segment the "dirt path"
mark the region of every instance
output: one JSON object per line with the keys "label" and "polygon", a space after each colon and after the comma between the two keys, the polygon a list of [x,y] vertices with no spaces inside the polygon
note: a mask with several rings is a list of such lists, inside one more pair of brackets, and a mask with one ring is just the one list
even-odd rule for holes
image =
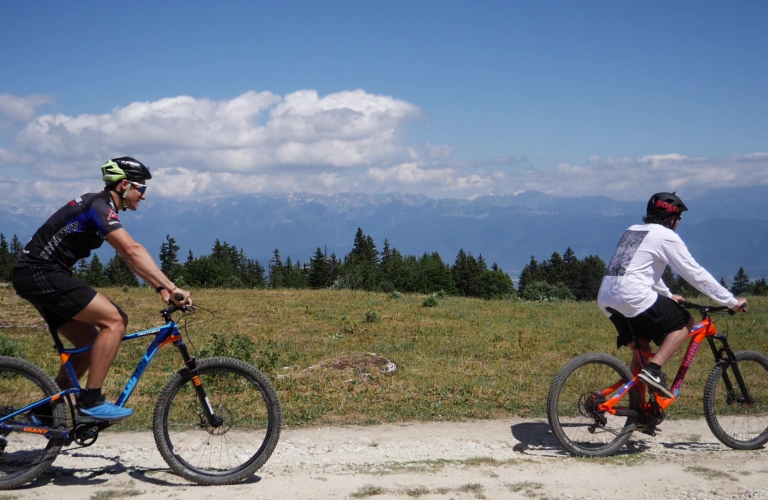
{"label": "dirt path", "polygon": [[70,499],[157,498],[194,500],[212,498],[287,499],[343,499],[347,498],[400,499],[479,499],[680,498],[691,499],[728,498],[768,498],[768,450],[737,453],[716,442],[703,420],[664,422],[661,435],[653,438],[635,433],[632,446],[621,456],[597,460],[575,459],[564,454],[549,433],[547,424],[541,421],[501,420],[459,423],[421,423],[364,427],[343,427],[285,430],[272,458],[249,483],[223,487],[199,487],[170,474],[155,447],[151,433],[106,433],[91,448],[69,449],[58,457],[51,470],[25,489],[0,493],[0,499],[25,498]]}

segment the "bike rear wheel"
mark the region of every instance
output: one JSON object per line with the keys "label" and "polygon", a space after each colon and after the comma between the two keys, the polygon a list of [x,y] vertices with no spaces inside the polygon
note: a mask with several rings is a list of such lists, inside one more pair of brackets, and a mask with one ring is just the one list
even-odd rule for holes
{"label": "bike rear wheel", "polygon": [[[749,450],[760,448],[768,441],[768,357],[756,352],[748,351],[735,352],[737,367],[743,379],[747,392],[743,392],[737,381],[733,366],[723,364],[715,367],[710,374],[704,390],[704,413],[709,427],[718,440],[731,448]],[[747,401],[747,393],[751,397],[752,402]]]}
{"label": "bike rear wheel", "polygon": [[[618,382],[622,385],[633,378],[631,372],[618,358],[602,353],[590,353],[575,358],[566,364],[558,373],[550,386],[547,402],[547,415],[552,432],[563,447],[572,454],[585,457],[602,457],[616,453],[629,439],[634,428],[634,419],[626,416],[619,416],[603,411],[598,411],[597,406],[614,395],[615,391],[609,394],[600,394]],[[635,386],[630,389],[629,398],[623,408],[640,408],[639,390]]]}
{"label": "bike rear wheel", "polygon": [[[0,489],[9,489],[18,487],[35,479],[48,468],[58,454],[63,443],[61,439],[49,439],[43,435],[31,432],[11,431],[7,433],[0,431]],[[0,357],[0,416],[10,415],[20,409],[59,392],[59,388],[49,375],[30,362],[12,357]],[[5,423],[28,426],[34,428],[53,427],[66,423],[66,409],[64,403],[60,400],[51,406],[49,415],[39,414],[37,409],[18,416]]]}
{"label": "bike rear wheel", "polygon": [[276,392],[266,377],[254,367],[242,361],[230,358],[217,357],[198,360],[197,364],[200,380],[215,414],[223,419],[223,424],[216,426],[210,425],[198,399],[192,377],[186,369],[176,374],[163,390],[156,405],[153,418],[153,429],[156,443],[161,454],[172,470],[186,478],[201,484],[230,484],[246,479],[262,466],[272,454],[279,438],[282,422],[282,410]]}

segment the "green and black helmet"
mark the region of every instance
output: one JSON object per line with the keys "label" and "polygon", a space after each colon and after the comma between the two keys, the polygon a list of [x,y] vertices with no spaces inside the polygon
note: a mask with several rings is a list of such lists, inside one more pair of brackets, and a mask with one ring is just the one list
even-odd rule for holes
{"label": "green and black helmet", "polygon": [[101,167],[104,181],[109,184],[125,179],[136,182],[142,180],[147,180],[152,178],[149,168],[140,162],[130,157],[122,157],[110,160],[105,165]]}

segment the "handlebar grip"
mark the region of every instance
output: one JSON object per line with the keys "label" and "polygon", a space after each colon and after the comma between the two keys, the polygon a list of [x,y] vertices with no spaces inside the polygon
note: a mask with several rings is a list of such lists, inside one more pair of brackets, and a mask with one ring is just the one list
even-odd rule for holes
{"label": "handlebar grip", "polygon": [[176,295],[175,293],[174,299],[179,302],[181,302],[183,299],[183,295],[181,293],[177,293]]}

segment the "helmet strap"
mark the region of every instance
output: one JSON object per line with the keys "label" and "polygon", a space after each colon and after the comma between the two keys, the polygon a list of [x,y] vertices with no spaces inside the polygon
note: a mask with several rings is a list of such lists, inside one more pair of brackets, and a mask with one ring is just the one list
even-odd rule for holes
{"label": "helmet strap", "polygon": [[130,181],[127,185],[127,187],[123,193],[118,193],[121,199],[122,211],[126,211],[127,209],[126,204],[126,200],[128,193],[132,187]]}

